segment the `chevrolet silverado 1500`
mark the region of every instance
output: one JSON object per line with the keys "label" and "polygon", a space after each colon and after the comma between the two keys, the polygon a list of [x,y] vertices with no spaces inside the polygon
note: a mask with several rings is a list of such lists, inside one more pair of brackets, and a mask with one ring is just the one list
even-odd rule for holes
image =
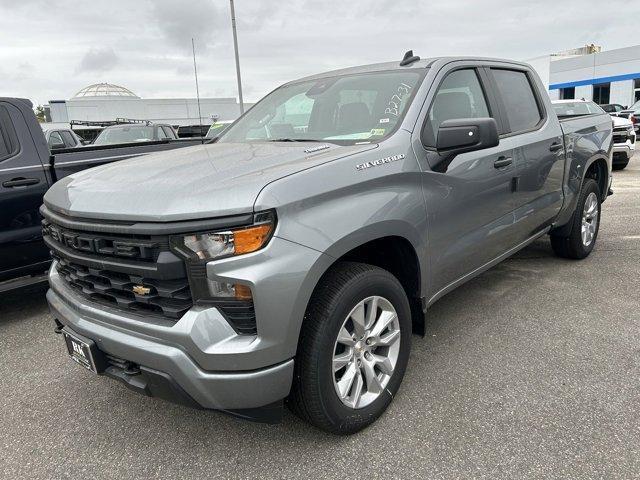
{"label": "chevrolet silverado 1500", "polygon": [[612,119],[605,112],[559,120],[540,80],[528,64],[484,58],[418,58],[409,52],[401,62],[370,65],[311,76],[278,87],[222,133],[216,143],[138,157],[64,177],[46,193],[43,208],[45,240],[55,259],[50,272],[49,305],[70,356],[86,369],[117,379],[143,394],[254,419],[276,420],[286,399],[292,409],[309,422],[328,431],[345,434],[364,428],[382,414],[398,391],[408,362],[413,333],[423,333],[428,307],[445,294],[546,234],[558,256],[579,259],[589,256],[597,239],[602,203],[611,191]]}

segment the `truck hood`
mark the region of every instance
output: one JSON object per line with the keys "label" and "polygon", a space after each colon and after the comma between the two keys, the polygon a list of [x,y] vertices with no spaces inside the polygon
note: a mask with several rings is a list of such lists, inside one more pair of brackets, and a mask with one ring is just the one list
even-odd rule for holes
{"label": "truck hood", "polygon": [[622,117],[612,116],[613,123],[614,127],[627,126],[633,125],[632,121],[627,118]]}
{"label": "truck hood", "polygon": [[97,167],[74,174],[55,183],[44,196],[44,203],[50,209],[74,217],[127,221],[170,221],[209,218],[251,212],[257,196],[264,186],[282,177],[340,158],[375,148],[376,144],[345,146],[326,144],[327,148],[318,150],[324,143],[275,143],[218,143],[177,149],[150,154]]}

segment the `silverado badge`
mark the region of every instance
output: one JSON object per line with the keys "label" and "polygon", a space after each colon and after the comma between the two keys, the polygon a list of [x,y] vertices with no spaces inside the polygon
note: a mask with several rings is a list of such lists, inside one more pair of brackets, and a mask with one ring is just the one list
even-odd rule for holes
{"label": "silverado badge", "polygon": [[150,293],[151,289],[142,285],[134,285],[132,289],[132,290],[135,294],[142,295],[146,295]]}

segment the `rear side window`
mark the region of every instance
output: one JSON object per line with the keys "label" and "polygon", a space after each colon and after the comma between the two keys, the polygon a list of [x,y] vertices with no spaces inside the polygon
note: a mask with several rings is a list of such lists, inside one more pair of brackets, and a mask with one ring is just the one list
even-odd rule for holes
{"label": "rear side window", "polygon": [[8,112],[4,107],[0,106],[0,161],[4,160],[14,155],[18,150],[18,143],[16,134],[10,117]]}
{"label": "rear side window", "polygon": [[440,86],[428,114],[428,120],[424,131],[429,140],[429,145],[435,146],[438,130],[442,122],[448,120],[468,118],[479,118],[490,117],[489,109],[478,77],[474,69],[464,69],[454,71],[447,76]]}
{"label": "rear side window", "polygon": [[512,70],[492,69],[493,76],[504,105],[508,122],[511,132],[515,133],[532,129],[541,121],[542,117],[540,109],[530,82],[525,72]]}
{"label": "rear side window", "polygon": [[77,144],[74,138],[69,131],[61,131],[60,134],[61,134],[64,141],[65,145],[69,147],[73,147]]}

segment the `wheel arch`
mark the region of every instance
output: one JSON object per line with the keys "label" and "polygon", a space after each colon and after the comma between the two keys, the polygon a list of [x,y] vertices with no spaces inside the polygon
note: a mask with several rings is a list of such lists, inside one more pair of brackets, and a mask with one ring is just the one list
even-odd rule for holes
{"label": "wheel arch", "polygon": [[340,262],[345,261],[366,263],[386,270],[396,277],[403,287],[407,295],[411,308],[413,331],[418,334],[423,335],[425,318],[424,311],[423,284],[426,268],[420,258],[424,258],[419,241],[418,233],[400,221],[386,221],[381,224],[371,225],[355,231],[336,242],[324,253],[331,257],[331,262],[324,262],[322,271],[315,273],[317,280],[305,306],[305,311],[312,300],[316,289],[328,272]]}

